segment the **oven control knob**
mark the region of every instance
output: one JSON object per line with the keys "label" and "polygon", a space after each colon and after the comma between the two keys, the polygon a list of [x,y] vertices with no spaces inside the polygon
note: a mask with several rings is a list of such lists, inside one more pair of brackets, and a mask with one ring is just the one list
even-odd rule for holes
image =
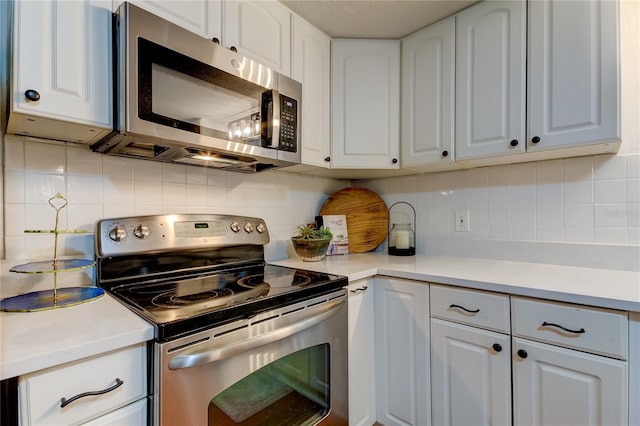
{"label": "oven control knob", "polygon": [[126,230],[122,227],[118,226],[115,226],[115,227],[109,230],[108,235],[111,240],[115,242],[119,242],[124,240],[125,239],[127,235]]}
{"label": "oven control knob", "polygon": [[261,234],[265,232],[266,230],[266,225],[264,223],[260,222],[256,225],[256,228],[257,232]]}
{"label": "oven control knob", "polygon": [[238,222],[234,221],[230,226],[231,229],[234,233],[238,233],[240,230],[240,226]]}
{"label": "oven control knob", "polygon": [[150,233],[150,231],[148,227],[144,225],[141,224],[134,228],[133,232],[135,237],[139,239],[145,239],[149,237]]}
{"label": "oven control knob", "polygon": [[253,232],[254,228],[252,224],[248,222],[244,224],[244,230],[248,233],[249,233]]}

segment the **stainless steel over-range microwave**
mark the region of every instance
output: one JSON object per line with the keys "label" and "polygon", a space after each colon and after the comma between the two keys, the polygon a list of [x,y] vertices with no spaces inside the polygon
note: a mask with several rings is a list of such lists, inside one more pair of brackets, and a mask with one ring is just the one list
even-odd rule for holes
{"label": "stainless steel over-range microwave", "polygon": [[114,133],[92,146],[93,150],[103,153],[158,161],[191,164],[248,172],[253,172],[300,163],[300,132],[301,84],[262,65],[182,28],[129,3],[123,3],[114,16],[116,119]]}

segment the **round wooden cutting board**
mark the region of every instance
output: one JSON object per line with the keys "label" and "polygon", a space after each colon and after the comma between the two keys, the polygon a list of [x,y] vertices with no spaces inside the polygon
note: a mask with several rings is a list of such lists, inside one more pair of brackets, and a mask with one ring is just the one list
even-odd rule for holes
{"label": "round wooden cutting board", "polygon": [[384,241],[388,233],[388,211],[385,202],[374,192],[365,188],[352,187],[340,190],[330,196],[325,202],[320,210],[320,215],[346,215],[347,229],[350,253],[361,253],[373,250]]}

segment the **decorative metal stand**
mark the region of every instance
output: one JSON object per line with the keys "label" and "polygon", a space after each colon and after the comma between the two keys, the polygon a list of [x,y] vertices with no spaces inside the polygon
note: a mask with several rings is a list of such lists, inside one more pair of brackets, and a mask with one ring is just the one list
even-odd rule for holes
{"label": "decorative metal stand", "polygon": [[413,214],[412,223],[410,223],[411,219],[407,215],[407,221],[403,223],[393,223],[389,231],[388,246],[388,255],[405,256],[410,256],[415,255],[415,240],[416,212],[412,205],[406,202],[396,202],[388,209],[390,222],[394,222],[391,218],[391,212],[394,206],[402,204],[409,206]]}
{"label": "decorative metal stand", "polygon": [[0,300],[0,310],[12,312],[30,312],[65,307],[82,303],[98,298],[104,294],[104,290],[97,287],[67,287],[58,289],[57,282],[57,273],[65,272],[92,267],[96,261],[89,259],[58,259],[58,234],[79,233],[85,233],[85,230],[59,230],[59,213],[69,202],[59,193],[48,200],[49,204],[56,212],[54,230],[25,230],[25,233],[54,233],[54,251],[52,260],[37,262],[33,262],[12,267],[9,272],[33,274],[53,273],[53,289],[28,293]]}

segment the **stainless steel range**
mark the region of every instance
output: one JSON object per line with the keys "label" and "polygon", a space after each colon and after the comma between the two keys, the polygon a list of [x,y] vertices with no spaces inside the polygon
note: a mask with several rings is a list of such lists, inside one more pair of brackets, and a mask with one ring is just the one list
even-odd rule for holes
{"label": "stainless steel range", "polygon": [[163,425],[202,425],[253,424],[267,425],[348,424],[347,349],[346,277],[265,264],[264,247],[269,241],[268,228],[263,220],[250,216],[208,215],[163,215],[100,220],[96,225],[97,284],[156,327],[151,365],[153,405],[152,423]]}

